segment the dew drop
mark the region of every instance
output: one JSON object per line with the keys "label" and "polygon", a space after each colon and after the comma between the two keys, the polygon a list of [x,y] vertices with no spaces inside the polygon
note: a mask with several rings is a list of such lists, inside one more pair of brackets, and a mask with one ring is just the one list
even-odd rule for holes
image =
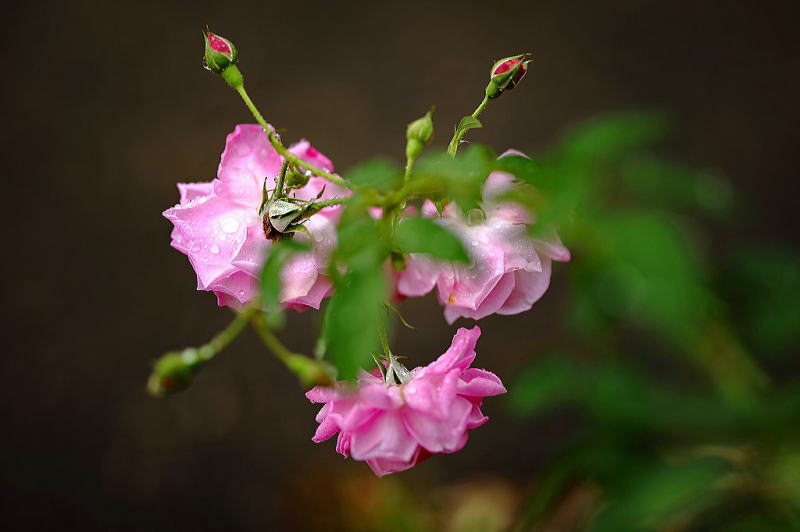
{"label": "dew drop", "polygon": [[221,251],[220,250],[219,246],[215,243],[214,244],[213,243],[209,249],[209,251],[213,254],[217,254]]}
{"label": "dew drop", "polygon": [[240,224],[239,221],[234,218],[227,218],[221,222],[220,226],[223,231],[230,234],[236,232],[239,228]]}

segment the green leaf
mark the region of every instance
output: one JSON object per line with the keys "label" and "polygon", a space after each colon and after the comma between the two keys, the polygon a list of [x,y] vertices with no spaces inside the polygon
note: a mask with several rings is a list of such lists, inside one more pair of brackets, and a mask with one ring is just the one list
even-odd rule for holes
{"label": "green leaf", "polygon": [[623,112],[600,117],[587,122],[568,136],[563,145],[562,152],[568,157],[594,161],[611,160],[628,154],[635,150],[651,144],[663,137],[666,129],[666,122],[662,114],[651,112]]}
{"label": "green leaf", "polygon": [[369,214],[362,196],[357,193],[342,214],[337,231],[339,245],[333,254],[328,274],[333,281],[335,290],[326,310],[323,329],[324,338],[319,345],[337,370],[340,379],[354,379],[359,368],[366,366],[379,345],[379,334],[384,325],[386,314],[384,305],[387,295],[387,285],[383,270],[388,254],[388,249],[381,237],[377,223]]}
{"label": "green leaf", "polygon": [[583,384],[582,375],[574,366],[573,362],[563,356],[547,356],[523,371],[510,390],[508,401],[509,408],[516,414],[522,416],[530,416],[574,398]]}
{"label": "green leaf", "polygon": [[336,368],[339,379],[347,380],[355,377],[359,369],[365,367],[371,361],[371,353],[377,352],[379,345],[379,332],[385,320],[385,311],[383,306],[387,293],[386,282],[380,269],[348,272],[336,285],[336,290],[326,310],[324,335],[326,356]]}
{"label": "green leaf", "polygon": [[425,253],[434,258],[465,263],[471,260],[460,240],[448,230],[431,220],[417,217],[406,219],[398,225],[394,238],[394,242],[398,249],[405,253]]}
{"label": "green leaf", "polygon": [[494,169],[500,171],[509,173],[521,181],[533,186],[541,187],[544,183],[542,182],[543,176],[542,164],[528,157],[517,155],[507,155],[496,160],[494,164]]}
{"label": "green leaf", "polygon": [[403,171],[393,161],[383,158],[377,158],[359,165],[347,172],[348,180],[352,183],[359,186],[372,187],[381,192],[395,190],[401,186],[403,181]]}
{"label": "green leaf", "polygon": [[496,155],[491,149],[481,145],[473,144],[454,158],[443,152],[423,156],[417,163],[409,186],[417,192],[422,192],[427,198],[435,200],[446,199],[453,199],[464,212],[479,206],[481,199],[481,193],[482,187],[492,169]]}
{"label": "green leaf", "polygon": [[462,118],[456,128],[457,133],[471,129],[476,128],[482,128],[483,126],[481,122],[476,118],[470,115],[467,115]]}

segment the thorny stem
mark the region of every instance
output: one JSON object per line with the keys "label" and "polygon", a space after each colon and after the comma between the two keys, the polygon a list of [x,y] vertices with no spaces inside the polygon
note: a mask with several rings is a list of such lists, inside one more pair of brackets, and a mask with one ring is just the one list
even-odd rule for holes
{"label": "thorny stem", "polygon": [[[453,137],[448,146],[447,152],[451,157],[455,157],[461,141],[466,133],[466,128],[455,132]],[[483,112],[490,102],[489,96],[485,96],[483,100],[471,115],[473,118],[477,119],[479,115]]]}
{"label": "thorny stem", "polygon": [[296,165],[311,171],[313,174],[318,175],[337,185],[350,189],[353,189],[352,185],[345,180],[323,169],[314,166],[304,161],[292,153],[282,144],[250,98],[245,89],[243,84],[233,87],[239,94],[250,111],[256,120],[266,132],[270,142],[277,152],[287,160]]}

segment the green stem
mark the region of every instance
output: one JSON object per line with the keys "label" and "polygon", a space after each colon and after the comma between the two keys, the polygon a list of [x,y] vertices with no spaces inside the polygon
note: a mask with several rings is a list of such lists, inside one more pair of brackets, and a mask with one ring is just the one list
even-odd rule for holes
{"label": "green stem", "polygon": [[250,111],[256,120],[266,132],[270,142],[277,152],[287,160],[298,166],[309,170],[313,173],[322,177],[337,185],[350,189],[353,189],[352,185],[345,180],[323,169],[314,166],[304,161],[290,152],[283,145],[250,98],[245,89],[243,84],[233,87],[239,94]]}
{"label": "green stem", "polygon": [[267,323],[262,312],[256,312],[249,317],[251,324],[263,342],[274,355],[290,369],[293,369],[290,365],[290,360],[297,355],[289,350],[277,337]]}
{"label": "green stem", "polygon": [[284,160],[276,183],[275,192],[273,192],[273,197],[280,197],[283,195],[283,191],[285,178],[289,164],[289,160]]}
{"label": "green stem", "polygon": [[235,319],[224,329],[220,332],[210,341],[206,344],[196,349],[197,355],[197,360],[187,363],[192,369],[208,361],[230,344],[242,331],[255,311],[253,307],[249,307],[238,313]]}
{"label": "green stem", "polygon": [[338,197],[330,199],[316,202],[313,204],[315,208],[321,209],[329,206],[340,205],[344,204],[348,202],[350,198],[346,197]]}
{"label": "green stem", "polygon": [[410,177],[412,172],[415,159],[411,158],[408,158],[406,163],[404,175],[404,181],[408,181]]}
{"label": "green stem", "polygon": [[[466,133],[466,128],[455,132],[453,137],[448,146],[447,152],[451,157],[455,157],[461,141]],[[479,115],[483,112],[490,102],[489,96],[485,96],[483,100],[471,115],[473,118],[477,119]]]}
{"label": "green stem", "polygon": [[153,395],[158,397],[177,392],[190,386],[195,375],[203,365],[214,357],[232,342],[241,332],[257,309],[251,306],[240,312],[229,325],[203,346],[170,352],[164,355],[155,363],[147,384],[148,391]]}

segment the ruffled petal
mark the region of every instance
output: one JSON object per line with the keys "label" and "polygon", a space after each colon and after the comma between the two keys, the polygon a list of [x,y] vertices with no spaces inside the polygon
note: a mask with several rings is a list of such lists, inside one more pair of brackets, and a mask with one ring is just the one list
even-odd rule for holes
{"label": "ruffled petal", "polygon": [[514,272],[515,278],[515,289],[508,298],[502,308],[497,311],[498,314],[508,315],[520,313],[531,309],[534,303],[540,299],[546,291],[549,286],[551,273],[551,261],[547,258],[543,258],[541,263],[542,267],[542,272],[534,272],[520,271]]}
{"label": "ruffled petal", "polygon": [[461,375],[460,381],[458,382],[457,391],[459,395],[479,398],[506,393],[506,389],[497,375],[491,372],[482,369],[474,368],[467,368]]}
{"label": "ruffled petal", "polygon": [[477,341],[481,334],[481,330],[477,325],[470,329],[461,328],[457,331],[448,350],[425,368],[424,374],[444,374],[455,368],[464,370],[470,366],[476,355],[475,348]]}
{"label": "ruffled petal", "polygon": [[227,136],[225,149],[222,155],[218,171],[218,180],[214,188],[218,194],[244,205],[257,208],[261,202],[265,178],[270,189],[274,187],[274,180],[281,168],[282,158],[271,145],[264,130],[257,124],[240,124]]}
{"label": "ruffled petal", "polygon": [[463,317],[478,320],[497,312],[502,308],[514,289],[515,285],[515,273],[511,272],[503,275],[492,291],[487,295],[476,309],[454,305],[445,305],[445,318],[450,325],[459,317]]}
{"label": "ruffled petal", "polygon": [[407,431],[397,410],[382,411],[368,423],[351,432],[351,444],[350,451],[354,459],[365,460],[376,458],[406,462],[410,460],[414,454],[417,446],[416,442]]}
{"label": "ruffled petal", "polygon": [[466,399],[456,397],[449,410],[447,419],[441,420],[412,409],[403,409],[402,418],[407,430],[420,445],[432,453],[451,453],[459,450],[463,444],[463,434],[467,429],[467,420],[472,409],[472,404]]}

